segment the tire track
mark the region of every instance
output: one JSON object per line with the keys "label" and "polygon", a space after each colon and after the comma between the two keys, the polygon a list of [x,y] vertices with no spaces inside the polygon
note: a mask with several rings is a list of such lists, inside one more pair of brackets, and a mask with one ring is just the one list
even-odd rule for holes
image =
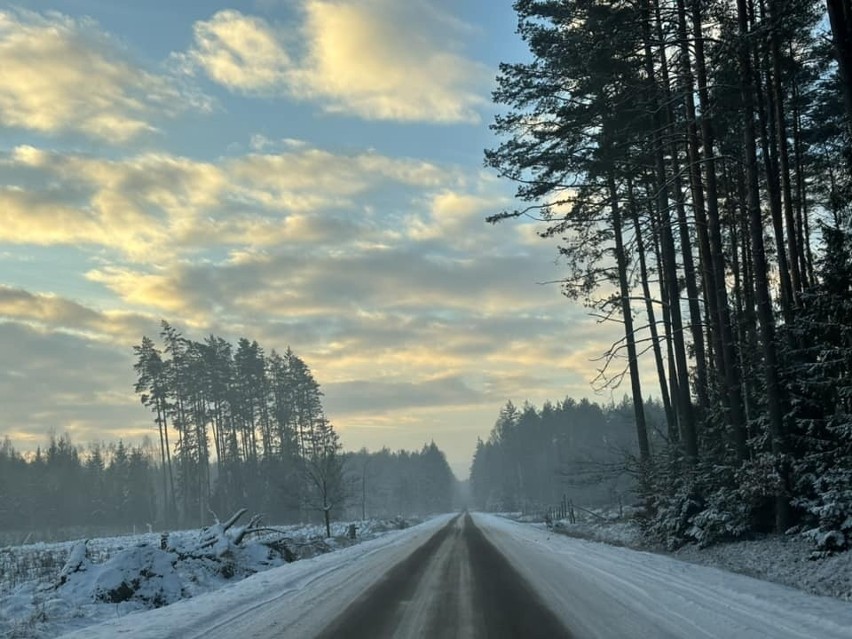
{"label": "tire track", "polygon": [[530,586],[474,524],[468,513],[452,520],[412,554],[392,568],[380,581],[350,604],[319,636],[323,639],[343,637],[354,639],[394,637],[409,639],[419,637],[507,639],[521,637],[532,639],[570,639],[571,635],[552,612],[543,604]]}

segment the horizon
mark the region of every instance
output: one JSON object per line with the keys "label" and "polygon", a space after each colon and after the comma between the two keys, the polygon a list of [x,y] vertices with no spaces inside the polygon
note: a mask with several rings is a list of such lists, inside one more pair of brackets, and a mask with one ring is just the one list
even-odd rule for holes
{"label": "horizon", "polygon": [[12,364],[3,374],[4,431],[20,448],[35,448],[50,432],[67,433],[76,441],[137,440],[155,431],[149,414],[133,393],[132,347],[145,335],[156,336],[161,317],[195,340],[213,332],[231,341],[243,336],[280,351],[290,346],[309,364],[325,394],[324,407],[347,449],[414,448],[434,439],[463,480],[478,436],[486,437],[503,403],[588,398],[604,402],[626,391],[594,393],[595,358],[618,337],[619,327],[598,323],[549,284],[561,278],[553,240],[542,241],[532,220],[488,226],[484,218],[513,205],[513,187],[483,168],[483,150],[497,143],[488,128],[496,111],[489,98],[500,62],[526,59],[511,6],[416,1],[400,5],[389,0],[280,2],[260,0],[236,10],[215,1],[176,7],[157,1],[141,7],[82,0],[56,5],[38,0],[26,10],[4,3],[0,23],[0,59],[8,75],[0,110],[6,143],[0,152],[4,214],[0,251],[5,276],[0,284],[0,342]]}

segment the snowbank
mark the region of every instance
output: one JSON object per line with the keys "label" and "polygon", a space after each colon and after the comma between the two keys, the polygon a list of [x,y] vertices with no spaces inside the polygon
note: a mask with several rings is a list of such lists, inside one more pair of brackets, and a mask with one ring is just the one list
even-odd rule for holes
{"label": "snowbank", "polygon": [[[672,552],[649,545],[643,540],[641,529],[627,514],[620,517],[616,509],[600,509],[587,512],[578,512],[574,523],[564,520],[553,521],[552,530],[569,536],[668,555],[683,561],[718,568],[793,587],[811,594],[834,597],[852,602],[852,551],[821,557],[815,556],[813,540],[804,535],[767,535],[754,539],[723,543],[704,548],[691,544]],[[545,528],[545,523],[533,523],[540,528]]]}
{"label": "snowbank", "polygon": [[219,523],[202,530],[180,531],[168,535],[152,534],[34,545],[0,549],[0,637],[46,639],[111,618],[170,605],[183,599],[195,597],[294,560],[313,557],[383,535],[413,522],[371,520],[355,523],[358,533],[356,540],[347,538],[349,523],[334,524],[332,538],[324,539],[324,528],[317,526],[298,526],[282,527],[240,538],[246,527],[227,528]]}

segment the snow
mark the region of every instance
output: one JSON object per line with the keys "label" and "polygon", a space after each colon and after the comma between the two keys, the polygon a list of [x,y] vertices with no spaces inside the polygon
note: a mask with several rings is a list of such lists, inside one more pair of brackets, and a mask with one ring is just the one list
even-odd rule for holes
{"label": "snow", "polygon": [[[279,567],[291,568],[284,558],[262,542],[279,539],[280,534],[254,535],[237,546],[219,524],[203,529],[170,533],[163,548],[160,534],[147,534],[0,549],[0,637],[46,639],[107,620],[170,604],[228,586],[251,575]],[[345,534],[348,523],[334,525],[332,539],[324,540],[324,529],[317,526],[283,527],[288,547],[300,557],[310,557],[351,545]],[[390,534],[399,523],[372,520],[358,523],[359,542]],[[241,531],[235,526],[228,533],[235,536]]]}
{"label": "snow", "polygon": [[[683,562],[669,556],[637,551],[553,533],[542,526],[513,522],[496,515],[474,514],[474,522],[577,638],[652,637],[656,639],[718,637],[737,639],[852,639],[852,604],[832,598],[809,595],[795,589],[714,568]],[[48,618],[56,614],[65,619],[64,631],[83,628],[66,636],[70,639],[111,639],[117,636],[135,639],[195,638],[222,639],[237,636],[276,637],[308,637],[316,635],[357,597],[379,581],[387,571],[418,548],[454,516],[446,514],[405,530],[396,530],[357,545],[271,569],[157,609],[144,611],[121,604],[88,604],[113,612],[108,618],[81,608],[77,622],[67,608],[72,599],[42,597],[38,613]],[[14,615],[15,598],[2,600],[3,615]]]}
{"label": "snow", "polygon": [[594,516],[577,517],[576,521],[572,523],[567,520],[558,520],[553,523],[554,530],[574,537],[608,543],[613,545],[637,548],[642,545],[642,535],[638,525],[630,519],[625,518],[605,509],[594,511]]}
{"label": "snow", "polygon": [[812,594],[835,597],[852,603],[852,550],[824,557],[814,556],[814,543],[802,535],[792,536],[768,536],[751,540],[732,542],[700,549],[692,545],[686,546],[674,552],[673,556],[681,560],[704,565],[710,565],[796,588]]}
{"label": "snow", "polygon": [[617,509],[596,509],[592,515],[579,513],[575,524],[563,519],[554,522],[554,531],[575,537],[664,554],[683,561],[720,568],[799,589],[811,594],[834,597],[852,602],[852,552],[843,552],[823,557],[814,552],[814,541],[808,534],[786,535],[765,535],[752,539],[721,543],[703,548],[691,543],[671,552],[648,546],[643,539],[639,526],[632,520],[618,514]]}
{"label": "snow", "polygon": [[536,588],[539,594],[552,609],[558,612],[566,626],[578,637],[601,638],[625,636],[665,638],[670,637],[710,637],[794,639],[852,639],[852,605],[832,598],[813,596],[791,588],[712,568],[679,561],[671,557],[559,535],[538,527],[511,521],[498,516],[477,514],[475,520],[494,544]]}
{"label": "snow", "polygon": [[[286,636],[309,637],[317,633],[349,602],[383,575],[387,569],[409,554],[413,548],[423,543],[450,519],[452,515],[444,515],[404,530],[390,531],[375,539],[331,553],[300,561],[260,573],[217,590],[158,609],[128,615],[66,635],[67,639],[112,639],[117,636],[137,639],[192,638],[216,639],[220,637],[249,636],[247,629],[251,623],[262,623],[266,615],[276,614],[276,623],[288,631]],[[240,624],[236,631],[231,624]]]}

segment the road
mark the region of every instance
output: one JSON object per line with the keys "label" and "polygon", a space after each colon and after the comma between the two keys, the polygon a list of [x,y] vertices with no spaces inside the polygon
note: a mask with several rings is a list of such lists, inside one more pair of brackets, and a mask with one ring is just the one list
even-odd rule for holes
{"label": "road", "polygon": [[474,524],[470,515],[466,514],[455,518],[406,559],[395,566],[376,584],[357,599],[319,635],[323,639],[346,637],[353,639],[372,639],[377,637],[502,639],[547,637],[553,639],[566,638],[571,636],[554,614],[541,601],[527,582]]}
{"label": "road", "polygon": [[156,610],[130,615],[69,635],[75,639],[305,639],[314,638],[370,639],[427,637],[431,639],[471,638],[678,639],[852,639],[852,603],[808,595],[798,590],[707,567],[680,562],[664,556],[575,539],[495,516],[478,514],[442,516],[415,527],[328,554],[260,573],[223,589]]}

